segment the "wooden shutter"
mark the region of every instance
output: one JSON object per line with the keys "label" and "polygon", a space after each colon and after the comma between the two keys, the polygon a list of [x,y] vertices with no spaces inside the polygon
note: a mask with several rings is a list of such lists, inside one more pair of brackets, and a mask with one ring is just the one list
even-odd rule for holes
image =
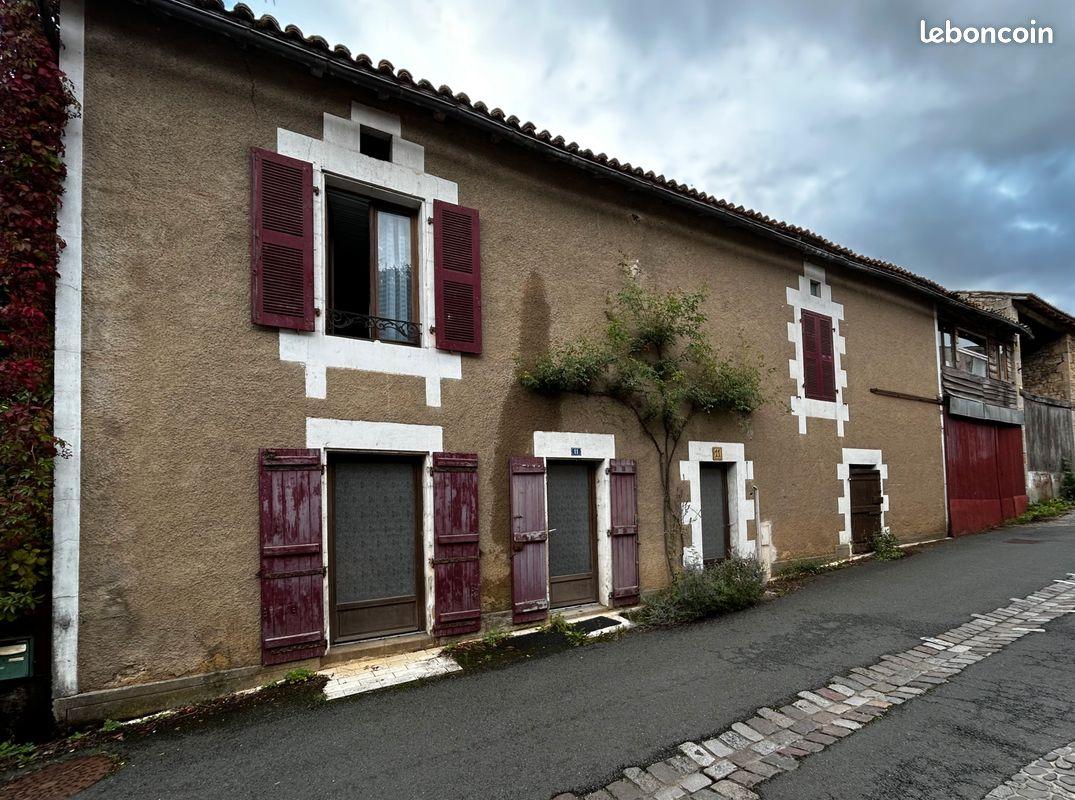
{"label": "wooden shutter", "polygon": [[251,152],[252,218],[252,319],[255,324],[305,331],[314,331],[313,267],[312,164],[254,147]]}
{"label": "wooden shutter", "polygon": [[546,618],[549,608],[546,504],[545,499],[545,462],[543,458],[527,457],[516,457],[509,459],[512,563],[512,586],[513,620],[517,623],[529,622]]}
{"label": "wooden shutter", "polygon": [[322,554],[321,506],[321,467],[319,451],[302,449],[262,449],[259,458],[261,565],[262,664],[273,664],[321,656],[325,650],[323,577],[325,572]]}
{"label": "wooden shutter", "polygon": [[832,320],[827,316],[804,310],[801,314],[801,325],[803,349],[804,389],[807,398],[831,401],[836,400]]}
{"label": "wooden shutter", "polygon": [[434,265],[436,346],[441,349],[471,353],[482,353],[482,326],[479,219],[478,210],[434,200]]}
{"label": "wooden shutter", "polygon": [[480,630],[480,592],[477,455],[461,453],[433,453],[434,555],[433,559],[435,604],[434,634],[439,635],[453,635]]}
{"label": "wooden shutter", "polygon": [[610,531],[612,558],[612,586],[611,601],[613,606],[626,606],[638,603],[640,590],[639,571],[637,501],[636,461],[624,459],[613,459],[610,463],[611,525]]}

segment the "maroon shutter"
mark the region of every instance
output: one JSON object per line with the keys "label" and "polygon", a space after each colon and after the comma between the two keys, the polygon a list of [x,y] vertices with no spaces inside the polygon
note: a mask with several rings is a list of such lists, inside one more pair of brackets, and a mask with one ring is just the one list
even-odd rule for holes
{"label": "maroon shutter", "polygon": [[509,460],[512,557],[512,585],[513,619],[516,623],[529,622],[546,618],[549,609],[546,505],[545,500],[545,462],[543,458],[527,457],[516,457]]}
{"label": "maroon shutter", "polygon": [[259,456],[261,567],[262,661],[266,665],[321,656],[324,651],[323,575],[321,516],[321,467],[319,451],[302,449],[262,449]]}
{"label": "maroon shutter", "polygon": [[255,148],[251,150],[252,218],[252,319],[255,324],[306,331],[314,331],[313,273],[312,164],[264,150]]}
{"label": "maroon shutter", "polygon": [[612,584],[611,605],[624,606],[636,604],[639,599],[640,585],[639,574],[636,465],[635,460],[613,459],[610,463],[611,520]]}
{"label": "maroon shutter", "polygon": [[805,394],[807,398],[831,401],[836,400],[832,321],[830,317],[807,311],[801,311],[801,322],[803,349],[803,362]]}
{"label": "maroon shutter", "polygon": [[479,218],[477,210],[434,200],[434,265],[436,346],[441,349],[471,353],[482,353],[482,329]]}
{"label": "maroon shutter", "polygon": [[477,455],[460,453],[433,453],[434,555],[433,559],[435,603],[434,634],[439,635],[453,635],[480,630],[480,594]]}

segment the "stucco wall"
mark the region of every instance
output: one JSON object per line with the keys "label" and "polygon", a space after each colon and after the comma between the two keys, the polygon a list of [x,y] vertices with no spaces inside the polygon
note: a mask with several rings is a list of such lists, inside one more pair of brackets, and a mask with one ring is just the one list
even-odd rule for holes
{"label": "stucco wall", "polygon": [[[361,92],[176,27],[166,33],[125,6],[120,13],[101,3],[89,9],[87,28],[85,179],[84,441],[79,671],[82,691],[253,664],[259,660],[257,449],[268,446],[304,447],[306,416],[443,425],[445,449],[479,453],[483,606],[488,612],[509,608],[507,458],[531,453],[534,429],[615,433],[617,456],[639,459],[642,584],[649,589],[665,582],[656,458],[627,413],[602,401],[574,398],[554,402],[527,394],[514,381],[515,359],[528,359],[559,338],[592,331],[621,257],[638,259],[649,278],[662,286],[708,287],[711,334],[728,351],[739,346],[739,333],[768,360],[772,401],[745,427],[730,419],[697,420],[685,439],[744,442],[780,558],[832,554],[844,521],[836,507],[842,488],[836,472],[844,447],[880,449],[888,466],[889,524],[904,539],[941,535],[945,525],[940,420],[937,406],[872,395],[871,386],[933,397],[937,388],[932,307],[905,295],[829,270],[834,300],[843,304],[850,420],[841,439],[833,421],[810,419],[804,436],[786,406],[790,395],[787,287],[797,285],[800,257],[555,166],[465,129],[404,107],[392,108]],[[352,99],[400,114],[405,138],[425,146],[427,172],[458,183],[460,202],[481,210],[486,352],[463,359],[461,381],[443,381],[441,408],[426,406],[423,379],[329,369],[327,399],[306,399],[302,366],[279,361],[277,333],[252,326],[249,311],[249,147],[275,147],[277,127],[320,137],[323,112],[346,116]]]}

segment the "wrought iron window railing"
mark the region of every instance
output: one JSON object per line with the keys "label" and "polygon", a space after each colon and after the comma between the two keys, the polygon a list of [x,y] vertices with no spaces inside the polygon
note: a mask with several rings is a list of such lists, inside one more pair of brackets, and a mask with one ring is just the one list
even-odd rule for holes
{"label": "wrought iron window railing", "polygon": [[386,318],[350,311],[331,309],[329,313],[330,331],[332,335],[392,342],[417,346],[421,341],[421,328],[418,322]]}

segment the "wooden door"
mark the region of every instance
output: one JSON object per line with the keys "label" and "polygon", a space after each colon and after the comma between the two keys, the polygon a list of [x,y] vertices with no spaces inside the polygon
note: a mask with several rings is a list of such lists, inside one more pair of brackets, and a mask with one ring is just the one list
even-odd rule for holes
{"label": "wooden door", "polygon": [[421,518],[420,461],[408,458],[339,456],[332,460],[330,508],[330,581],[333,640],[339,642],[415,631],[424,628],[424,601],[420,522]]}
{"label": "wooden door", "polygon": [[550,606],[561,607],[597,601],[596,556],[596,522],[594,492],[594,465],[585,462],[569,461],[550,461],[547,466],[547,492],[549,535],[548,544],[549,558]]}
{"label": "wooden door", "polygon": [[873,466],[851,465],[849,473],[851,512],[852,553],[864,553],[873,551],[873,537],[881,532],[882,494],[880,472]]}
{"label": "wooden door", "polygon": [[701,463],[700,468],[702,547],[703,563],[712,563],[729,557],[731,546],[731,527],[728,497],[727,465],[719,463]]}

